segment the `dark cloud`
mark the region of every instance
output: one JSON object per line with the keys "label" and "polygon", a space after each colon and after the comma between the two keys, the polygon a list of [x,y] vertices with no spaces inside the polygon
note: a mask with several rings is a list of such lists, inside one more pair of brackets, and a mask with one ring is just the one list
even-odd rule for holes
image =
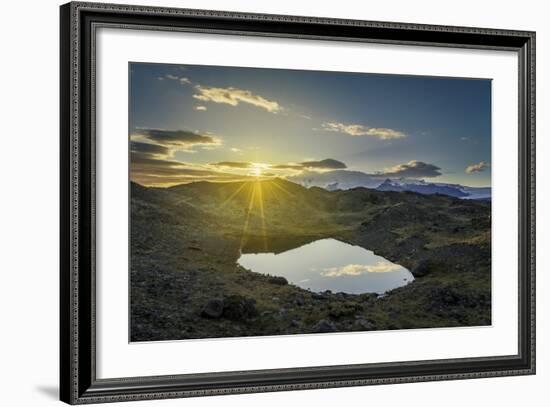
{"label": "dark cloud", "polygon": [[440,168],[432,164],[426,163],[419,161],[414,160],[407,163],[397,165],[393,167],[387,169],[380,174],[390,177],[421,178],[436,177],[442,175]]}
{"label": "dark cloud", "polygon": [[240,168],[247,169],[245,168],[250,168],[254,165],[253,164],[249,162],[240,162],[228,161],[224,161],[222,162],[212,163],[208,165],[220,167]]}
{"label": "dark cloud", "polygon": [[130,149],[132,153],[140,153],[150,155],[167,155],[170,153],[170,149],[164,146],[156,144],[145,143],[132,141],[130,143]]}
{"label": "dark cloud", "polygon": [[160,159],[150,155],[149,154],[132,152],[130,161],[132,168],[137,167],[146,168],[144,167],[161,168],[182,168],[189,166],[186,163],[167,159]]}
{"label": "dark cloud", "polygon": [[298,170],[302,170],[305,168],[301,165],[297,164],[279,164],[281,165],[276,165],[270,166],[270,168],[275,169],[289,169]]}
{"label": "dark cloud", "polygon": [[204,148],[221,144],[220,140],[212,136],[185,130],[137,129],[130,136],[130,150],[131,180],[146,185],[165,185],[203,180],[226,180],[230,175],[178,161],[172,159],[176,151],[185,151],[192,152],[194,146],[200,146]]}
{"label": "dark cloud", "polygon": [[233,182],[246,180],[251,178],[244,176],[231,176],[222,173],[198,174],[196,172],[188,173],[184,171],[172,174],[164,174],[160,176],[155,173],[145,173],[147,172],[132,173],[131,180],[145,186],[169,186],[200,181],[219,182]]}
{"label": "dark cloud", "polygon": [[220,140],[210,135],[204,134],[186,130],[174,130],[152,129],[136,129],[133,133],[131,137],[133,141],[139,141],[140,136],[153,143],[167,147],[187,147],[195,145],[216,145],[220,144]]}
{"label": "dark cloud", "polygon": [[132,166],[132,176],[148,175],[157,177],[157,180],[163,179],[170,176],[173,177],[215,177],[232,178],[234,175],[200,169],[190,168],[183,166],[166,166],[160,165],[156,167],[155,166],[141,165],[137,164]]}
{"label": "dark cloud", "polygon": [[326,159],[319,161],[309,161],[300,163],[301,166],[305,168],[328,169],[342,169],[347,168],[346,164],[340,161],[334,159]]}
{"label": "dark cloud", "polygon": [[342,169],[347,168],[346,164],[337,160],[328,158],[330,159],[326,159],[318,161],[308,161],[297,164],[286,164],[274,165],[270,168],[277,169],[290,169],[294,170],[315,169]]}
{"label": "dark cloud", "polygon": [[131,157],[131,177],[132,181],[149,186],[171,185],[199,181],[234,181],[243,179],[244,177],[202,168],[194,168],[189,164],[177,161],[162,159],[157,159],[146,153],[132,152]]}
{"label": "dark cloud", "polygon": [[[152,144],[135,141],[131,141],[131,176],[132,180],[144,185],[170,185],[198,181],[236,181],[250,178],[248,174],[234,174],[228,170],[246,170],[254,167],[254,163],[242,161],[222,161],[204,165],[190,164],[172,159],[172,149],[159,144]],[[297,164],[284,164],[265,167],[273,169],[291,169],[305,171],[324,169],[330,170],[346,168],[345,164],[332,158],[319,161],[309,161]],[[276,176],[276,173],[271,172],[261,174],[267,176]],[[165,142],[165,138],[151,136],[158,140]],[[152,139],[148,135],[148,140]]]}

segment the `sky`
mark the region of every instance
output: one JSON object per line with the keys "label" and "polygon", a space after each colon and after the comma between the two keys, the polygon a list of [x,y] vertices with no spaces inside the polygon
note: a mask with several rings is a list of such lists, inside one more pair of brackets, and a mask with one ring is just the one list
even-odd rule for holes
{"label": "sky", "polygon": [[471,79],[337,72],[189,65],[130,63],[130,114],[129,129],[131,160],[131,179],[144,185],[165,186],[196,181],[230,181],[255,177],[291,177],[305,172],[358,171],[390,178],[422,179],[431,182],[455,183],[472,186],[491,186],[491,81],[487,79]]}

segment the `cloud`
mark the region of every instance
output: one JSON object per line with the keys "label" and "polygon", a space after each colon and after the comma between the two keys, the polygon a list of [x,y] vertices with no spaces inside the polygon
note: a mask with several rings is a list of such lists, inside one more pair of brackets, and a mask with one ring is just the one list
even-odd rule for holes
{"label": "cloud", "polygon": [[155,165],[145,166],[134,163],[131,167],[131,180],[140,184],[148,186],[168,186],[186,183],[201,181],[222,182],[246,180],[248,177],[213,171],[209,171],[198,169],[174,166],[175,167],[153,166]]}
{"label": "cloud", "polygon": [[253,164],[249,162],[242,162],[226,161],[222,161],[224,162],[211,163],[208,165],[219,167],[237,168],[241,168],[244,169],[253,167]]}
{"label": "cloud", "polygon": [[393,167],[387,168],[380,174],[385,176],[392,177],[406,177],[413,178],[436,177],[442,175],[441,168],[434,165],[415,160],[413,160],[406,163],[397,165]]}
{"label": "cloud", "polygon": [[[233,106],[237,106],[241,103],[249,104],[266,110],[272,113],[280,113],[283,109],[278,102],[265,98],[250,91],[233,87],[221,88],[204,86],[196,83],[194,87],[197,93],[193,94],[193,98],[201,101],[218,103],[223,104],[227,104]],[[194,83],[187,77],[167,74],[163,77],[157,79],[162,80],[166,79],[176,81],[183,85],[190,85]],[[195,106],[195,110],[204,111],[208,108],[203,105]]]}
{"label": "cloud", "polygon": [[224,88],[209,87],[200,85],[196,85],[195,88],[198,93],[193,95],[194,98],[205,102],[212,102],[222,104],[227,104],[233,106],[237,106],[241,103],[246,103],[266,110],[271,113],[279,113],[282,109],[278,102],[270,100],[255,94],[248,90],[244,90],[232,87]]}
{"label": "cloud", "polygon": [[[190,79],[186,77],[169,74],[168,74],[163,77],[170,80],[178,81],[178,82],[183,85],[192,84],[191,80]],[[159,80],[162,80],[163,78],[159,78]]]}
{"label": "cloud", "polygon": [[199,173],[202,175],[213,172],[210,170],[192,168],[192,164],[174,160],[166,159],[160,159],[152,158],[145,153],[132,153],[130,162],[133,170],[136,166],[142,169],[146,168],[155,170],[155,174],[159,175],[168,174],[172,174],[176,171],[182,171],[185,173]]}
{"label": "cloud", "polygon": [[174,150],[192,152],[194,147],[198,146],[204,148],[216,147],[222,144],[220,139],[211,135],[185,130],[146,129],[136,129],[130,136],[131,141],[162,146]]}
{"label": "cloud", "polygon": [[270,166],[270,168],[275,169],[284,169],[299,170],[303,170],[304,168],[302,165],[298,164],[277,164],[279,165],[274,165]]}
{"label": "cloud", "polygon": [[391,139],[397,139],[406,137],[407,136],[403,133],[399,131],[393,129],[387,128],[369,128],[367,132],[367,136],[369,136],[377,138],[384,140]]}
{"label": "cloud", "polygon": [[490,167],[490,164],[486,162],[482,161],[481,162],[467,166],[465,170],[466,173],[469,174],[486,171],[485,170]]}
{"label": "cloud", "polygon": [[135,153],[160,157],[165,157],[170,155],[171,151],[170,149],[164,146],[156,144],[145,143],[132,141],[130,143],[130,152]]}
{"label": "cloud", "polygon": [[[201,164],[195,163],[191,164],[175,160],[172,148],[163,145],[150,143],[151,139],[165,144],[167,138],[165,134],[160,135],[153,133],[156,137],[152,137],[149,132],[147,142],[131,140],[131,177],[133,181],[149,186],[164,186],[199,181],[239,181],[249,179],[252,175],[256,176],[260,175],[266,177],[283,176],[290,175],[288,170],[303,171],[346,168],[344,163],[330,158],[318,161],[309,161],[301,163],[273,165],[268,163],[241,161],[224,161]],[[168,142],[173,143],[172,137],[168,137]],[[253,171],[260,168],[259,174]]]}
{"label": "cloud", "polygon": [[301,166],[305,168],[329,169],[342,169],[347,168],[346,164],[340,161],[334,159],[326,159],[318,161],[309,161],[300,163]]}
{"label": "cloud", "polygon": [[[315,161],[309,161],[300,163],[278,164],[256,163],[244,161],[225,161],[210,163],[207,166],[219,168],[225,170],[240,170],[253,169],[259,167],[265,170],[269,169],[273,171],[282,170],[304,171],[311,170],[329,170],[346,168],[346,165],[342,162],[330,158],[325,160]],[[267,176],[267,172],[262,172],[262,174]]]}
{"label": "cloud", "polygon": [[230,151],[237,153],[242,151],[241,150],[241,149],[234,147],[229,149],[231,150]]}
{"label": "cloud", "polygon": [[324,160],[314,161],[309,161],[298,163],[291,163],[285,164],[271,165],[270,168],[275,169],[305,170],[306,169],[340,169],[347,168],[346,164],[340,161],[333,159],[329,158]]}
{"label": "cloud", "polygon": [[353,136],[365,136],[368,132],[368,128],[362,125],[354,124],[348,124],[333,122],[327,122],[322,124],[322,130],[334,132],[339,132],[347,134]]}
{"label": "cloud", "polygon": [[337,132],[346,134],[351,136],[358,137],[364,136],[377,138],[383,140],[405,138],[406,134],[396,130],[388,128],[379,128],[369,127],[358,124],[348,124],[337,122],[326,122],[321,125],[321,130],[332,132]]}
{"label": "cloud", "polygon": [[402,267],[396,264],[380,261],[373,265],[355,264],[350,264],[345,266],[339,267],[333,267],[324,269],[320,274],[326,277],[356,276],[367,273],[378,273],[391,272],[399,270]]}
{"label": "cloud", "polygon": [[199,181],[210,181],[214,182],[235,181],[243,180],[249,178],[245,175],[234,174],[213,170],[199,165],[191,164],[169,159],[159,159],[147,152],[132,151],[130,163],[130,176],[132,181],[148,186],[166,186]]}

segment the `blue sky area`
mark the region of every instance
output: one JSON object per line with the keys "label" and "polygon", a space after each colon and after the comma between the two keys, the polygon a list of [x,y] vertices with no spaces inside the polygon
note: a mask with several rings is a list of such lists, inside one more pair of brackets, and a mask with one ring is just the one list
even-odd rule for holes
{"label": "blue sky area", "polygon": [[442,78],[433,77],[209,66],[130,63],[130,133],[132,156],[132,179],[148,185],[166,185],[197,180],[223,181],[250,175],[275,176],[290,176],[302,171],[358,170],[366,173],[476,186],[491,186],[491,80],[485,79]]}

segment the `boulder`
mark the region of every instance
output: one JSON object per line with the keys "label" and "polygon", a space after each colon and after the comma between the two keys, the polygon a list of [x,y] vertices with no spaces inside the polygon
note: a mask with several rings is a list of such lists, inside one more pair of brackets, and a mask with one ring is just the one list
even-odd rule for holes
{"label": "boulder", "polygon": [[201,316],[208,318],[219,318],[222,316],[224,309],[224,301],[221,299],[211,299],[204,305],[201,311]]}
{"label": "boulder", "polygon": [[329,321],[322,319],[324,320],[321,320],[312,327],[312,331],[316,333],[322,333],[337,332],[338,330],[336,326],[333,322]]}
{"label": "boulder", "polygon": [[365,319],[361,318],[357,319],[356,319],[354,323],[354,327],[359,330],[371,330],[375,327],[373,323]]}
{"label": "boulder", "polygon": [[272,284],[279,285],[287,285],[288,283],[287,279],[283,277],[279,276],[271,276],[268,278],[268,282]]}
{"label": "boulder", "polygon": [[300,306],[306,305],[305,304],[305,299],[303,297],[299,296],[297,296],[294,300],[295,305]]}
{"label": "boulder", "polygon": [[311,294],[311,298],[315,300],[323,300],[327,298],[323,293],[314,292]]}
{"label": "boulder", "polygon": [[433,271],[434,267],[434,265],[433,261],[427,259],[419,262],[417,266],[414,267],[411,271],[411,272],[415,278],[418,277],[422,277],[427,275],[428,274]]}
{"label": "boulder", "polygon": [[244,321],[251,318],[258,316],[258,312],[256,306],[256,300],[252,298],[247,298],[240,295],[232,295],[224,299],[223,316],[226,318],[236,321]]}

